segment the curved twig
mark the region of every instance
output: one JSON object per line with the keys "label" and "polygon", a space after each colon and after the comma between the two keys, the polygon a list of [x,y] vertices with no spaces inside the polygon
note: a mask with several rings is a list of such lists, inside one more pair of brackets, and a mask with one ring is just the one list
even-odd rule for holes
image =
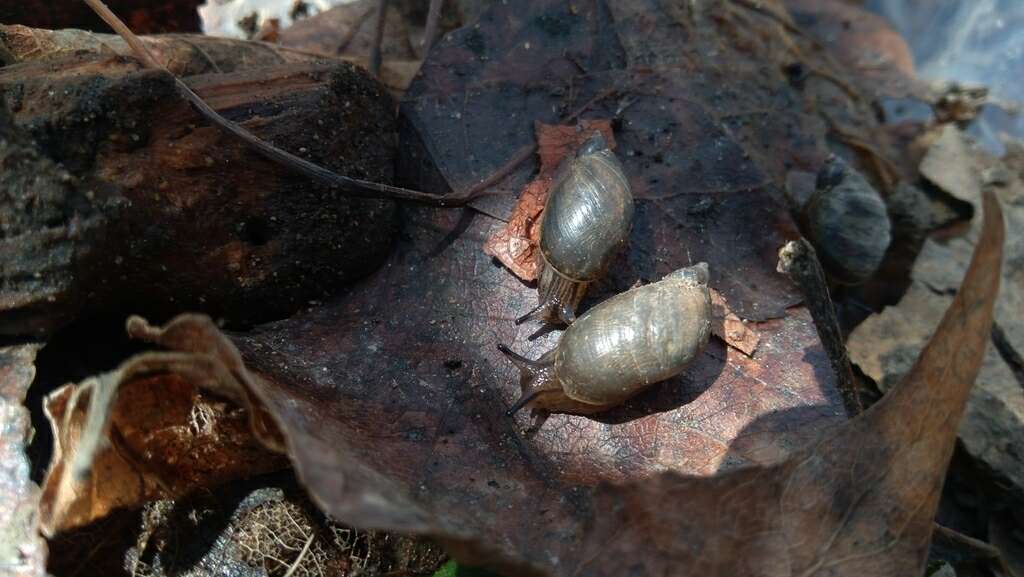
{"label": "curved twig", "polygon": [[84,0],[116,33],[122,37],[145,67],[166,72],[172,76],[179,93],[189,101],[205,119],[242,141],[263,156],[294,171],[304,175],[318,182],[343,190],[348,196],[365,198],[398,199],[422,203],[440,207],[462,207],[481,197],[502,194],[498,192],[474,189],[445,196],[347,177],[299,157],[262,140],[241,126],[225,118],[214,110],[186,84],[159,62],[132,31],[100,0]]}

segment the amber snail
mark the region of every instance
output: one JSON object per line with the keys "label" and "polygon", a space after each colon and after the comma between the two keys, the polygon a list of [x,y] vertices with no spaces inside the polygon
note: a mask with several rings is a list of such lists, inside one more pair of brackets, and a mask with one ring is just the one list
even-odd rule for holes
{"label": "amber snail", "polygon": [[859,284],[872,277],[882,262],[891,241],[891,224],[884,201],[863,175],[837,157],[831,156],[818,172],[815,189],[803,211],[803,218],[808,237],[814,246],[825,270],[834,281],[844,284]]}
{"label": "amber snail", "polygon": [[709,340],[712,313],[706,262],[672,272],[657,282],[628,290],[599,304],[582,315],[564,332],[558,345],[535,361],[514,353],[505,345],[497,346],[520,370],[521,398],[507,411],[510,416],[528,404],[537,409],[578,414],[591,414],[601,412],[619,404],[651,385],[679,374],[702,350]]}
{"label": "amber snail", "polygon": [[517,324],[532,319],[571,325],[575,317],[575,311],[589,284],[601,276],[614,256],[628,240],[634,210],[631,189],[620,162],[607,145],[599,131],[586,141],[574,157],[565,161],[556,174],[541,217],[538,262],[538,306],[517,320]]}

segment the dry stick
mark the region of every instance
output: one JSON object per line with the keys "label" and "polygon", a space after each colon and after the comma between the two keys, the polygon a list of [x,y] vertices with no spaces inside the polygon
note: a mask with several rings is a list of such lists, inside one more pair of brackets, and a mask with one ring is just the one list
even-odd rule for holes
{"label": "dry stick", "polygon": [[837,385],[840,391],[845,409],[850,417],[864,411],[856,387],[848,354],[844,344],[836,315],[826,282],[823,270],[814,249],[806,239],[801,239],[789,242],[780,249],[777,270],[790,276],[801,292],[808,308],[833,370],[838,380]]}
{"label": "dry stick", "polygon": [[[523,146],[515,152],[509,160],[490,175],[468,189],[465,194],[470,195],[479,194],[485,189],[502,180],[535,153],[538,148],[537,142]],[[589,100],[562,121],[567,124],[575,121],[594,104],[619,92],[617,88],[610,88],[602,91]]]}
{"label": "dry stick", "polygon": [[1000,549],[988,543],[953,530],[938,523],[933,523],[933,540],[962,551],[972,554],[977,558],[993,561],[1006,576],[1014,575]]}
{"label": "dry stick", "polygon": [[437,34],[443,2],[443,0],[430,0],[422,45],[424,58],[428,55]]}
{"label": "dry stick", "polygon": [[375,23],[374,39],[371,48],[369,60],[369,67],[371,74],[375,77],[379,77],[382,60],[382,46],[385,23],[389,0],[378,0],[378,4]]}
{"label": "dry stick", "polygon": [[122,37],[145,67],[164,71],[173,77],[178,90],[197,110],[208,121],[239,139],[268,159],[289,168],[318,182],[343,189],[349,196],[367,198],[401,199],[443,207],[463,207],[478,198],[499,193],[481,190],[471,193],[459,193],[445,197],[414,190],[342,176],[263,141],[239,125],[224,118],[203,101],[189,86],[172,74],[153,56],[139,39],[101,0],[84,0],[115,32]]}

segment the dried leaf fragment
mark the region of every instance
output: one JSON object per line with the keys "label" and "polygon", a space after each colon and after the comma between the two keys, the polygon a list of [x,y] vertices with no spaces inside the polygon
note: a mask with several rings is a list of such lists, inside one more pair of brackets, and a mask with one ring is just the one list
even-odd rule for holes
{"label": "dried leaf fragment", "polygon": [[54,432],[54,453],[44,482],[40,508],[42,531],[47,535],[90,522],[120,507],[135,506],[154,498],[174,498],[199,487],[215,485],[233,479],[284,467],[285,462],[277,453],[281,442],[275,426],[249,391],[251,379],[233,347],[206,316],[182,315],[162,329],[155,329],[136,316],[127,321],[130,335],[171,348],[174,352],[148,352],[134,356],[112,372],[64,386],[47,396],[44,409]]}
{"label": "dried leaf fragment", "polygon": [[749,357],[753,356],[757,349],[761,337],[754,328],[729,309],[728,304],[718,291],[711,289],[712,306],[713,308],[712,333],[730,346],[739,350]]}
{"label": "dried leaf fragment", "polygon": [[515,206],[506,226],[492,235],[485,243],[483,249],[485,253],[496,258],[524,282],[536,280],[538,271],[537,256],[540,234],[540,216],[544,209],[548,191],[558,168],[564,159],[579,147],[594,130],[600,130],[611,148],[615,147],[610,121],[604,120],[583,120],[581,124],[582,129],[572,126],[535,123],[535,129],[540,167],[537,177],[526,186]]}

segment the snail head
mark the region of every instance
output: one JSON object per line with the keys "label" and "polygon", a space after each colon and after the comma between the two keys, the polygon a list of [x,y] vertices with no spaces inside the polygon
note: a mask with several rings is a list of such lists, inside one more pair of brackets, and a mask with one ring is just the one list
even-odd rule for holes
{"label": "snail head", "polygon": [[520,383],[522,391],[520,398],[506,411],[506,415],[511,416],[542,395],[558,393],[564,394],[561,386],[554,374],[554,368],[553,355],[547,354],[535,361],[526,358],[512,351],[505,345],[499,343],[498,348],[520,371]]}

